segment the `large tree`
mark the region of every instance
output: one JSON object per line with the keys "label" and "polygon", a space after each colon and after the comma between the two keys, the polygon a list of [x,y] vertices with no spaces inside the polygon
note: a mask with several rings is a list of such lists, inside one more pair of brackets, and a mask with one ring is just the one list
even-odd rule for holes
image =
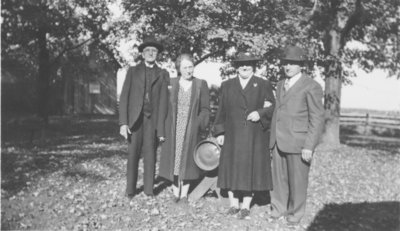
{"label": "large tree", "polygon": [[[376,0],[242,0],[235,1],[225,0],[159,0],[147,1],[143,0],[133,1],[124,0],[123,5],[132,22],[140,23],[141,27],[136,27],[130,31],[139,37],[146,33],[154,33],[159,35],[167,46],[168,56],[175,57],[178,52],[187,51],[194,53],[200,62],[208,58],[228,58],[229,49],[233,47],[237,50],[250,50],[262,55],[270,62],[276,60],[274,54],[278,54],[277,50],[288,44],[297,44],[307,49],[310,60],[310,67],[317,65],[322,68],[325,79],[325,98],[326,120],[324,142],[335,145],[339,143],[339,125],[341,86],[352,74],[351,67],[357,65],[368,71],[378,68],[388,69],[391,76],[395,74],[399,77],[398,64],[400,60],[398,45],[399,15],[399,8],[397,0],[380,1]],[[359,46],[348,46],[349,42]]]}
{"label": "large tree", "polygon": [[[50,89],[61,66],[66,62],[72,63],[76,61],[75,56],[88,56],[89,48],[102,50],[107,58],[113,60],[118,67],[119,63],[114,57],[112,42],[108,43],[106,39],[113,31],[110,27],[108,1],[97,0],[93,1],[75,0],[74,1],[52,0],[24,1],[8,0],[2,2],[2,68],[17,76],[36,79],[37,114],[47,122],[49,110],[48,106]],[[26,75],[21,76],[20,73],[15,73],[19,69],[24,69]],[[85,68],[77,63],[76,68]]]}

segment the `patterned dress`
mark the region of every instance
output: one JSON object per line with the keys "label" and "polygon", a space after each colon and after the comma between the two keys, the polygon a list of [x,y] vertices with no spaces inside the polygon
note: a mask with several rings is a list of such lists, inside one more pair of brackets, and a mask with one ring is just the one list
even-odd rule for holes
{"label": "patterned dress", "polygon": [[188,121],[190,106],[191,91],[192,87],[191,87],[185,91],[180,85],[178,96],[177,118],[176,125],[176,151],[175,156],[174,175],[179,175],[180,168],[181,164],[182,154],[183,145],[186,133],[186,129]]}

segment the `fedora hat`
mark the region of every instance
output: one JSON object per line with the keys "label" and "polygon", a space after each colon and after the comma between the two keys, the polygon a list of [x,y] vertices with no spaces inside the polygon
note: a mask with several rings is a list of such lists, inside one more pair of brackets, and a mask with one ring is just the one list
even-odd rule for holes
{"label": "fedora hat", "polygon": [[297,46],[287,46],[283,51],[283,55],[281,58],[281,60],[294,61],[298,62],[302,62],[306,61],[306,54],[305,50]]}
{"label": "fedora hat", "polygon": [[261,61],[262,59],[253,55],[253,54],[246,52],[247,53],[243,52],[239,52],[241,53],[238,53],[237,57],[233,60],[234,63],[247,62],[247,63],[250,62],[254,62]]}
{"label": "fedora hat", "polygon": [[213,170],[218,167],[219,163],[219,160],[221,149],[217,142],[215,138],[211,137],[212,138],[209,138],[199,142],[196,146],[194,150],[193,156],[196,164],[199,168],[205,171],[209,171]]}
{"label": "fedora hat", "polygon": [[150,46],[156,47],[158,50],[158,52],[161,52],[163,49],[163,45],[159,42],[158,42],[154,36],[150,35],[145,37],[142,44],[140,44],[138,48],[139,52],[142,52],[145,47]]}

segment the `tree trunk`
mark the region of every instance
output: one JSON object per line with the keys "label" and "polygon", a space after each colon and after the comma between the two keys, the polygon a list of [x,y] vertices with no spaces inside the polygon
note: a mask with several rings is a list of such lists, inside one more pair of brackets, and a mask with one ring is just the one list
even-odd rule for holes
{"label": "tree trunk", "polygon": [[38,30],[38,35],[37,40],[38,38],[39,52],[39,63],[37,83],[38,96],[37,100],[38,110],[38,114],[43,120],[47,125],[48,121],[48,102],[50,86],[50,63],[49,50],[48,50],[46,37],[47,29],[45,26],[40,26]]}
{"label": "tree trunk", "polygon": [[339,132],[340,128],[340,103],[341,95],[342,73],[341,62],[338,60],[340,47],[340,33],[334,30],[329,31],[329,38],[328,42],[331,44],[326,44],[329,49],[329,56],[335,58],[327,63],[325,71],[325,95],[324,99],[325,107],[325,128],[322,140],[323,145],[326,145],[335,147],[340,144]]}
{"label": "tree trunk", "polygon": [[325,100],[324,98],[325,106],[325,128],[322,141],[324,145],[334,146],[338,146],[340,143],[339,135],[340,125],[340,108],[341,86],[341,73],[340,62],[335,61],[329,64],[328,70],[325,81]]}

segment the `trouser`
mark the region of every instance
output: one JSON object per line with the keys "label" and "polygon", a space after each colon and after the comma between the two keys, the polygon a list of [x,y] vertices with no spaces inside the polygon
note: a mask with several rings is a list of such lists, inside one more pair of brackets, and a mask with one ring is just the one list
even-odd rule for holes
{"label": "trouser", "polygon": [[273,189],[270,193],[271,197],[271,204],[273,213],[277,216],[287,216],[292,218],[290,219],[300,221],[305,212],[307,192],[308,182],[308,177],[310,166],[309,164],[304,162],[301,158],[301,154],[291,154],[280,151],[275,143],[272,153],[272,169]]}
{"label": "trouser", "polygon": [[143,157],[144,173],[143,177],[144,193],[147,195],[153,195],[153,188],[155,172],[156,153],[155,142],[156,139],[155,134],[155,130],[152,124],[151,118],[146,117],[142,114],[131,130],[132,133],[128,139],[128,150],[127,173],[127,184],[126,193],[132,195],[136,194],[136,187],[138,175],[138,169],[139,161],[141,156]]}

